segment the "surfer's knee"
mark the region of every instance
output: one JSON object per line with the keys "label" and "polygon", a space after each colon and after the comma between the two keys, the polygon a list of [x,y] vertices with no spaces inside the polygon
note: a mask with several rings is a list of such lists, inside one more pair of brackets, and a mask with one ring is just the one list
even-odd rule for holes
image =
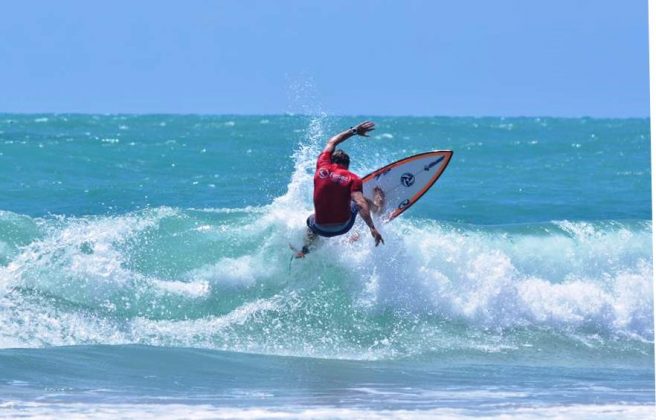
{"label": "surfer's knee", "polygon": [[308,227],[306,231],[305,240],[306,238],[306,244],[308,244],[312,242],[317,239],[317,234],[314,232]]}

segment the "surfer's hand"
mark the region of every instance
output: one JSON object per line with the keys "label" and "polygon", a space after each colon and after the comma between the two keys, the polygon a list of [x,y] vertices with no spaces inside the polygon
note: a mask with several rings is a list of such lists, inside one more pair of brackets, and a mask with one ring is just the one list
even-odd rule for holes
{"label": "surfer's hand", "polygon": [[375,241],[375,246],[377,246],[381,243],[384,244],[384,242],[383,238],[376,228],[371,228],[371,233]]}
{"label": "surfer's hand", "polygon": [[356,133],[360,136],[368,137],[367,133],[374,130],[375,129],[375,125],[373,122],[369,121],[365,121],[357,125],[355,128]]}

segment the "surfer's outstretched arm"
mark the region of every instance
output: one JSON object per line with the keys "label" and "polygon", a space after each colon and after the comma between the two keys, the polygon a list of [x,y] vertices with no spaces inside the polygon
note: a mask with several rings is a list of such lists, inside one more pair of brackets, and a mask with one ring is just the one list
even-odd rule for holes
{"label": "surfer's outstretched arm", "polygon": [[375,241],[375,245],[377,246],[381,243],[385,244],[384,243],[383,237],[377,230],[374,225],[370,212],[369,204],[363,195],[361,191],[351,192],[351,197],[359,207],[359,213],[362,218],[370,229],[370,231]]}
{"label": "surfer's outstretched arm", "polygon": [[356,126],[342,132],[330,138],[327,143],[323,151],[324,152],[328,152],[332,154],[334,151],[336,146],[353,136],[356,135],[368,137],[367,133],[375,129],[375,124],[370,121],[366,121],[361,123]]}

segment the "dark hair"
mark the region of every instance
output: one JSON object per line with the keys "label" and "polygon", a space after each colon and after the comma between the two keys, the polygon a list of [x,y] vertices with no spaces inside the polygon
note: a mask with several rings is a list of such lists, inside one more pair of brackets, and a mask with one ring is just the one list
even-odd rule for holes
{"label": "dark hair", "polygon": [[338,149],[332,154],[331,158],[331,162],[341,165],[342,165],[348,168],[350,163],[350,158],[347,153],[340,149]]}

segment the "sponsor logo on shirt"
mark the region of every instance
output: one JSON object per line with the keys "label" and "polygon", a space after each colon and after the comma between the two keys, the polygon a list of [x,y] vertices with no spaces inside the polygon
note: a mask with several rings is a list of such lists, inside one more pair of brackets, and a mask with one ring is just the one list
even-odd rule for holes
{"label": "sponsor logo on shirt", "polygon": [[318,174],[319,178],[324,179],[330,179],[333,183],[337,183],[341,185],[348,185],[351,181],[351,176],[347,175],[343,175],[335,172],[331,172],[329,169],[324,167],[318,170]]}
{"label": "sponsor logo on shirt", "polygon": [[330,178],[332,182],[338,183],[342,185],[346,185],[350,182],[351,178],[350,176],[341,175],[333,172],[334,173],[330,173]]}

